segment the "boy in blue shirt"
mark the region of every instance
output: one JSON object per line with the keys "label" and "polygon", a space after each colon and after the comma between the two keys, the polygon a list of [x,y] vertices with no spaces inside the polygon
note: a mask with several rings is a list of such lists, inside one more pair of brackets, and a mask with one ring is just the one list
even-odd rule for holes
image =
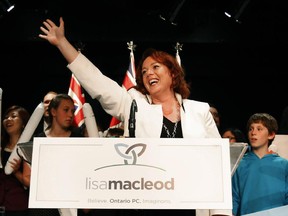
{"label": "boy in blue shirt", "polygon": [[288,160],[285,159],[276,154],[269,152],[268,149],[274,139],[278,129],[278,125],[276,119],[272,116],[266,113],[256,113],[250,117],[247,123],[248,137],[252,150],[245,154],[232,178],[233,206],[233,215],[238,216],[269,209],[286,205],[288,204]]}

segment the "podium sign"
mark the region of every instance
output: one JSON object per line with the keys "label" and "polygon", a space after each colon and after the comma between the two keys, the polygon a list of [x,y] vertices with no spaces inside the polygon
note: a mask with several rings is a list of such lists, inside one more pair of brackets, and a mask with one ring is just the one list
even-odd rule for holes
{"label": "podium sign", "polygon": [[132,138],[40,138],[34,138],[33,149],[31,181],[29,204],[29,208],[84,208],[147,209],[232,209],[231,177],[229,143],[227,139],[216,138],[206,139]]}

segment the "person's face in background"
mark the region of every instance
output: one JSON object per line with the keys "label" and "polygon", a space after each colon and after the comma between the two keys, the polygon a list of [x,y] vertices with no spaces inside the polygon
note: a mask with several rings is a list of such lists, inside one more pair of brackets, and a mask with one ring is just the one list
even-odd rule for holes
{"label": "person's face in background", "polygon": [[249,128],[248,132],[248,136],[249,142],[251,146],[254,150],[257,149],[262,149],[267,147],[268,149],[269,145],[269,140],[274,139],[275,135],[275,133],[274,132],[270,134],[267,128],[261,123],[252,123]]}
{"label": "person's face in background", "polygon": [[8,113],[8,114],[4,116],[3,122],[3,126],[7,133],[11,136],[13,134],[20,135],[22,132],[24,128],[24,125],[22,120],[20,116],[18,111],[17,110],[13,110]]}
{"label": "person's face in background", "polygon": [[70,100],[66,99],[63,99],[57,108],[53,108],[51,109],[51,113],[53,117],[53,125],[57,125],[64,129],[67,129],[72,126],[74,117],[75,109],[74,103]]}
{"label": "person's face in background", "polygon": [[51,101],[56,95],[56,93],[49,93],[45,95],[43,99],[44,107],[44,116],[47,117],[48,117],[49,113],[48,112],[48,107]]}
{"label": "person's face in background", "polygon": [[231,144],[236,142],[236,139],[232,132],[229,130],[225,132],[224,132],[222,136],[222,138],[228,138],[229,139],[229,143]]}
{"label": "person's face in background", "polygon": [[220,127],[220,117],[218,111],[215,107],[210,107],[210,109],[209,109],[211,113],[218,128]]}

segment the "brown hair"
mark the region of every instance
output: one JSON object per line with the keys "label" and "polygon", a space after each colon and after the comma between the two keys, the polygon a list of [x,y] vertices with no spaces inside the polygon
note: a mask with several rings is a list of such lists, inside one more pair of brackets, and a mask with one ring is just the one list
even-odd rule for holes
{"label": "brown hair", "polygon": [[[9,113],[14,111],[18,112],[19,116],[22,121],[23,124],[22,133],[24,129],[30,118],[30,114],[24,107],[17,105],[12,105],[6,110],[3,117],[4,117],[1,123],[3,126],[3,122],[6,117]],[[2,126],[2,135],[1,140],[2,138],[2,142],[1,145],[3,149],[9,141],[9,136],[5,129]]]}
{"label": "brown hair", "polygon": [[[278,130],[278,125],[277,121],[274,117],[267,113],[254,113],[249,119],[247,123],[247,130],[248,132],[252,123],[259,123],[263,124],[263,126],[267,128],[269,133],[270,134],[274,133],[277,134]],[[270,146],[272,142],[274,139],[270,140],[269,141],[269,146]]]}
{"label": "brown hair", "polygon": [[59,93],[61,94],[57,94],[51,101],[48,107],[48,109],[49,115],[47,121],[48,119],[47,123],[48,125],[46,129],[47,129],[51,128],[53,120],[53,115],[52,117],[51,110],[53,109],[57,109],[62,101],[65,100],[70,100],[74,105],[74,101],[70,95],[63,93]]}
{"label": "brown hair", "polygon": [[174,91],[178,93],[185,99],[189,97],[190,93],[189,84],[186,82],[185,77],[185,73],[183,67],[180,66],[175,57],[168,53],[163,51],[158,50],[151,48],[150,48],[143,52],[142,57],[139,62],[136,71],[136,82],[137,84],[135,88],[144,94],[149,94],[145,87],[143,82],[143,78],[142,69],[143,63],[147,57],[151,57],[152,58],[156,61],[164,65],[169,69],[171,74],[173,78],[172,86],[171,87]]}

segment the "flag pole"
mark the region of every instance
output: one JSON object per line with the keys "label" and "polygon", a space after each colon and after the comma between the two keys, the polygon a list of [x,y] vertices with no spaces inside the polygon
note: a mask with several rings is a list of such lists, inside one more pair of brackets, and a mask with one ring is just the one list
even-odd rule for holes
{"label": "flag pole", "polygon": [[[136,76],[134,60],[134,56],[133,51],[135,50],[136,46],[133,41],[129,41],[131,42],[127,42],[127,47],[130,51],[130,60],[129,67],[125,74],[122,84],[122,87],[126,89],[128,91],[131,87],[136,85]],[[115,127],[120,126],[118,125],[122,122],[120,120],[113,116],[110,122],[109,128]]]}
{"label": "flag pole", "polygon": [[130,51],[131,52],[135,51],[136,45],[132,42],[134,41],[129,41],[131,42],[127,42],[128,48]]}
{"label": "flag pole", "polygon": [[176,58],[180,66],[181,66],[181,61],[180,57],[179,52],[182,51],[183,44],[181,44],[178,42],[177,42],[174,48],[175,48],[176,52]]}

